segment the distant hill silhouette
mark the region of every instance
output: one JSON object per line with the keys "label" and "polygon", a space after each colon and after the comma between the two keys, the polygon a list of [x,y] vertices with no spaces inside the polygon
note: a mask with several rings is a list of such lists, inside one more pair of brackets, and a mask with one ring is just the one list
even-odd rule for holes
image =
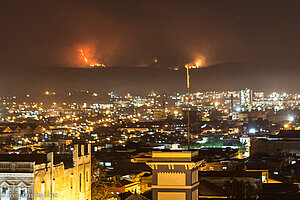
{"label": "distant hill silhouette", "polygon": [[[30,93],[50,90],[67,91],[71,89],[89,89],[102,92],[114,91],[118,93],[122,93],[145,94],[152,91],[157,92],[185,92],[186,82],[186,72],[183,68],[177,71],[170,70],[166,67],[156,65],[145,67],[131,67],[129,66],[88,69],[82,68],[60,67],[20,68],[7,68],[0,73],[0,95],[6,95]],[[298,91],[300,83],[300,68],[290,67],[286,64],[282,64],[282,67],[277,67],[272,70],[272,63],[240,62],[242,63],[229,63],[219,64],[199,69],[191,69],[191,88],[192,92],[198,91],[219,90],[235,90],[247,87],[257,90],[268,91],[276,90],[287,91]]]}

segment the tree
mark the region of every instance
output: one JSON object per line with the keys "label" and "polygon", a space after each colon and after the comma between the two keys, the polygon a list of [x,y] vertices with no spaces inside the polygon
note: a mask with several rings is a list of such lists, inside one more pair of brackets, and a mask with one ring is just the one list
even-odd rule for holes
{"label": "tree", "polygon": [[99,200],[116,199],[119,197],[118,196],[115,189],[116,187],[120,187],[122,185],[114,178],[110,179],[106,177],[106,172],[103,168],[99,163],[99,161],[95,158],[93,158],[92,163],[92,192],[91,190],[92,196],[92,200]]}
{"label": "tree", "polygon": [[210,137],[206,143],[204,143],[203,147],[206,148],[222,148],[223,146],[222,139],[221,141],[220,137],[216,136],[211,136],[213,137]]}

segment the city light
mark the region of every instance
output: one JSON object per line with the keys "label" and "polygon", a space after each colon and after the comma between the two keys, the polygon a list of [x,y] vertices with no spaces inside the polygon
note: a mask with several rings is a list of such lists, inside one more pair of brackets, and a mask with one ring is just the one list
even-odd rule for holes
{"label": "city light", "polygon": [[295,120],[294,116],[290,116],[292,115],[288,116],[288,121],[293,122]]}
{"label": "city light", "polygon": [[249,131],[250,134],[254,134],[258,131],[254,128],[250,128]]}

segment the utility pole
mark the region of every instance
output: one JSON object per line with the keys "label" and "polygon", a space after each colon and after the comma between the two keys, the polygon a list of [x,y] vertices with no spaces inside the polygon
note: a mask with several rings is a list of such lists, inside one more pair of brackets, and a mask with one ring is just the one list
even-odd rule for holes
{"label": "utility pole", "polygon": [[188,97],[187,101],[188,105],[188,137],[187,135],[188,139],[188,150],[190,150],[190,81],[189,70],[189,66],[185,66],[187,71],[187,85]]}

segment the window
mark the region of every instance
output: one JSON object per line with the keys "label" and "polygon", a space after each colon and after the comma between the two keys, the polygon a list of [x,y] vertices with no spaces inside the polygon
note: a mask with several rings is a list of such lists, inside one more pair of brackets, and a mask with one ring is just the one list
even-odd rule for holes
{"label": "window", "polygon": [[27,200],[27,188],[23,187],[19,188],[19,200]]}
{"label": "window", "polygon": [[46,196],[45,187],[45,183],[42,183],[41,190],[41,200],[45,200],[45,194]]}
{"label": "window", "polygon": [[81,182],[82,180],[82,176],[80,172],[79,185],[79,190],[81,193],[81,189],[82,183]]}
{"label": "window", "polygon": [[54,195],[55,191],[55,180],[53,180],[52,185],[52,194],[50,195]]}
{"label": "window", "polygon": [[86,172],[86,182],[88,182],[89,181],[88,172],[87,170]]}
{"label": "window", "polygon": [[2,187],[1,190],[1,200],[9,200],[10,199],[9,194],[9,188],[7,187]]}
{"label": "window", "polygon": [[72,190],[73,188],[73,173],[71,173],[71,181],[70,184]]}
{"label": "window", "polygon": [[264,183],[266,180],[266,176],[262,176],[262,182]]}

